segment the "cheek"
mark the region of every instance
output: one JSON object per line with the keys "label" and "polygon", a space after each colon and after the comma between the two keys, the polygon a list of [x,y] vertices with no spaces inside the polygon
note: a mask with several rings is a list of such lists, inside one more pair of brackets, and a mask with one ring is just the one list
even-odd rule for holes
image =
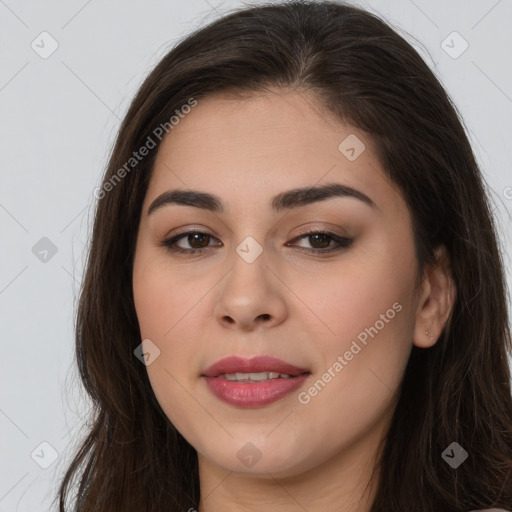
{"label": "cheek", "polygon": [[319,273],[311,280],[302,280],[299,289],[294,290],[300,297],[306,297],[315,314],[303,317],[308,331],[317,335],[313,339],[319,356],[317,381],[306,392],[301,403],[311,405],[315,417],[323,417],[327,403],[330,413],[338,417],[344,416],[348,410],[355,415],[348,421],[359,428],[389,402],[400,383],[410,353],[415,319],[413,299],[416,262],[413,247],[408,245],[395,249],[393,245],[381,242],[378,251],[368,247],[354,258],[348,257],[340,264],[339,271],[334,270],[327,275]]}
{"label": "cheek", "polygon": [[395,289],[379,296],[373,287],[360,287],[347,294],[340,292],[332,299],[336,304],[335,309],[328,305],[319,314],[329,321],[331,329],[336,333],[317,337],[315,344],[321,355],[316,374],[297,398],[299,403],[296,417],[307,423],[314,417],[313,423],[331,443],[314,446],[316,441],[305,435],[303,449],[316,453],[315,457],[326,457],[334,450],[342,450],[354,445],[367,434],[392,415],[395,395],[398,391],[412,346],[412,334],[411,307],[406,304],[407,294]]}
{"label": "cheek", "polygon": [[[331,391],[326,393],[322,400],[336,402],[340,400],[339,391],[343,396],[344,409],[357,411],[362,407],[369,407],[373,399],[380,400],[393,393],[399,384],[412,347],[412,336],[414,325],[413,309],[409,303],[409,293],[406,289],[398,287],[377,289],[374,282],[369,281],[330,289],[329,298],[316,312],[326,327],[323,333],[314,338],[315,347],[319,356],[317,370],[322,381],[317,388],[324,393],[323,389],[329,387]],[[321,304],[319,296],[316,304]]]}
{"label": "cheek", "polygon": [[191,394],[184,387],[190,378],[195,377],[195,368],[191,363],[197,353],[197,346],[193,340],[200,339],[204,317],[204,311],[201,300],[205,293],[204,282],[194,284],[193,280],[183,279],[175,269],[171,269],[167,261],[142,251],[137,254],[134,264],[133,281],[134,302],[142,340],[149,339],[158,347],[159,355],[146,368],[151,385],[158,401],[168,417],[178,429],[182,428],[191,429],[191,424],[181,424],[190,416]]}
{"label": "cheek", "polygon": [[[134,266],[133,285],[134,303],[142,337],[158,340],[162,343],[169,343],[177,332],[186,324],[188,329],[196,324],[190,320],[201,311],[201,300],[205,292],[203,280],[191,279],[183,279],[176,270],[170,267],[168,262],[154,257],[152,261],[148,259],[146,263],[141,255],[140,260],[136,261]],[[193,332],[187,330],[188,336],[193,336]]]}
{"label": "cheek", "polygon": [[[188,323],[193,316],[194,311],[189,303],[192,298],[185,292],[176,293],[176,286],[166,286],[168,276],[165,271],[160,272],[154,265],[134,272],[134,301],[142,339],[150,339],[159,350],[159,355],[146,368],[149,381],[156,399],[167,417],[180,432],[191,432],[194,428],[194,422],[190,421],[191,399],[190,392],[184,388],[193,368],[189,363],[193,359],[195,346],[189,337],[198,335],[185,328],[194,325]],[[200,414],[199,409],[195,414]]]}
{"label": "cheek", "polygon": [[357,257],[344,259],[339,265],[332,265],[327,272],[318,271],[314,274],[295,280],[294,292],[308,307],[303,309],[305,313],[301,320],[307,324],[307,330],[318,335],[314,341],[320,352],[332,355],[333,349],[340,350],[347,346],[359,335],[361,341],[370,336],[367,330],[383,339],[387,339],[388,334],[393,338],[404,339],[404,329],[410,328],[412,308],[408,306],[413,295],[413,285],[415,274],[415,262],[413,257],[397,259],[391,252],[383,254],[382,247],[380,252],[366,253],[358,253]]}

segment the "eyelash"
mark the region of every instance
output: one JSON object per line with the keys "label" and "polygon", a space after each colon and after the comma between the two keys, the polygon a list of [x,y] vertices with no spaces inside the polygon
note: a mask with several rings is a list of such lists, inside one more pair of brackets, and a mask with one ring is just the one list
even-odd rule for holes
{"label": "eyelash", "polygon": [[[302,247],[299,250],[312,254],[324,254],[348,248],[352,243],[354,239],[339,236],[331,232],[322,230],[309,230],[296,237],[293,241],[299,240],[303,238],[307,238],[314,235],[326,235],[333,240],[337,244],[333,247],[324,249],[310,249]],[[189,231],[165,240],[160,244],[172,253],[193,254],[201,253],[210,248],[212,246],[209,246],[197,249],[184,249],[173,245],[176,243],[176,242],[190,235],[197,234],[206,235],[215,238],[211,235],[200,231]]]}

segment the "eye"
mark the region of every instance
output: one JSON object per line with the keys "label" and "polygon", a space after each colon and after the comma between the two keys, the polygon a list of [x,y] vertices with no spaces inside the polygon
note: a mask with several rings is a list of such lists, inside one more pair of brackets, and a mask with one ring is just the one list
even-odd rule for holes
{"label": "eye", "polygon": [[[326,253],[340,250],[349,247],[354,240],[349,238],[340,236],[334,233],[328,231],[311,229],[305,232],[295,239],[296,240],[309,239],[309,243],[313,246],[313,249],[302,247],[302,250],[309,253]],[[332,240],[335,244],[329,244]]]}
{"label": "eye", "polygon": [[[170,252],[179,253],[200,253],[207,249],[211,240],[216,238],[209,234],[197,231],[189,231],[163,241],[162,245],[166,247]],[[190,249],[181,247],[177,245],[178,242],[186,238],[185,242],[189,244],[192,248]]]}
{"label": "eye", "polygon": [[[210,242],[217,239],[210,234],[198,231],[188,231],[163,241],[160,244],[172,253],[196,254],[201,253],[211,247]],[[352,244],[353,239],[343,237],[331,232],[319,230],[309,230],[293,240],[308,239],[313,248],[308,248],[300,246],[302,251],[314,254],[331,252],[343,249],[348,247]],[[179,242],[189,244],[189,248],[178,245]],[[216,245],[223,245],[221,243]]]}

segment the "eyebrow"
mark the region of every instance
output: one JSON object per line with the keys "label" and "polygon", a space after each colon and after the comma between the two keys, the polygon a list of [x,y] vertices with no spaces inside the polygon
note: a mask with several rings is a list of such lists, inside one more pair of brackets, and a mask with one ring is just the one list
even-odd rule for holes
{"label": "eyebrow", "polygon": [[[362,192],[351,187],[337,183],[330,183],[323,186],[299,188],[290,190],[280,193],[273,198],[271,202],[271,207],[274,212],[278,213],[282,211],[300,207],[332,198],[339,197],[346,198],[344,197],[355,198],[373,208],[378,208],[372,199]],[[192,190],[169,190],[158,196],[149,206],[147,216],[167,205],[177,205],[190,206],[210,211],[216,213],[224,213],[224,207],[221,199],[218,197],[209,193]]]}

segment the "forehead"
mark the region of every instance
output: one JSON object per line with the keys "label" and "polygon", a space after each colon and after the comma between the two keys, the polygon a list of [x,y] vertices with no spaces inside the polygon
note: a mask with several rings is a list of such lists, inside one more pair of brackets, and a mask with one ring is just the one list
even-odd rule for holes
{"label": "forehead", "polygon": [[160,144],[147,196],[147,202],[163,191],[172,188],[207,190],[226,199],[227,204],[236,197],[241,204],[272,196],[286,189],[312,186],[328,182],[337,182],[363,190],[378,203],[388,195],[391,204],[396,203],[398,192],[388,180],[376,156],[372,141],[367,134],[351,126],[334,120],[321,106],[317,98],[309,93],[278,90],[237,99],[217,96],[200,99],[197,105],[176,124]]}
{"label": "forehead", "polygon": [[159,154],[167,158],[172,151],[174,159],[185,154],[190,161],[191,152],[198,158],[207,156],[209,160],[220,158],[225,162],[229,160],[241,160],[244,164],[244,168],[248,169],[247,153],[256,154],[264,161],[277,156],[284,156],[289,161],[300,161],[306,154],[312,158],[320,159],[322,155],[339,157],[338,147],[344,136],[354,130],[349,127],[336,122],[322,111],[317,98],[308,93],[278,90],[274,92],[260,93],[238,99],[216,96],[200,99],[197,106],[179,122],[165,138],[160,147]]}

